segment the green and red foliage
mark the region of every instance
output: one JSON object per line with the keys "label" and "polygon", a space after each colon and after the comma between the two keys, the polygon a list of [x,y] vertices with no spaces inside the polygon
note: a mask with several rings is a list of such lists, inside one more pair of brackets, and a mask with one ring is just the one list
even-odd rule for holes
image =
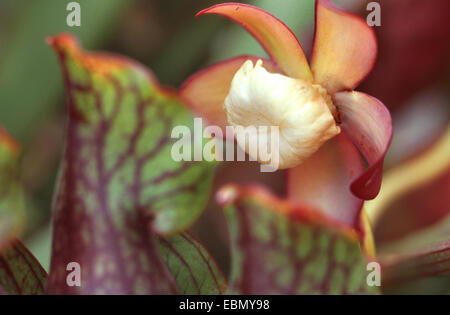
{"label": "green and red foliage", "polygon": [[39,263],[34,257],[16,237],[23,230],[24,216],[24,198],[19,179],[18,165],[20,152],[20,145],[0,126],[0,294],[43,294],[45,290],[46,273]]}
{"label": "green and red foliage", "polygon": [[383,262],[385,285],[389,285],[411,281],[422,278],[429,277],[445,276],[446,277],[450,276],[450,241],[445,241],[411,253],[403,255],[396,255],[385,257]]}
{"label": "green and red foliage", "polygon": [[5,292],[5,294],[23,294],[27,295],[32,294],[44,294],[46,285],[47,274],[37,260],[19,240],[13,240],[8,246],[6,250],[2,251],[0,258],[0,292]]}
{"label": "green and red foliage", "polygon": [[218,202],[224,206],[228,220],[232,242],[232,271],[229,289],[231,293],[242,294],[375,294],[379,290],[366,284],[366,266],[370,258],[363,253],[361,236],[354,230],[341,225],[320,214],[317,210],[305,208],[289,201],[279,199],[260,187],[225,186],[217,195]]}
{"label": "green and red foliage", "polygon": [[[175,93],[160,87],[156,80],[145,68],[126,58],[107,54],[87,53],[82,51],[72,36],[63,34],[49,39],[61,62],[67,91],[67,103],[68,121],[65,148],[53,206],[54,233],[53,250],[48,286],[48,293],[90,293],[159,294],[195,290],[202,293],[220,293],[224,282],[212,261],[202,249],[197,254],[207,261],[195,261],[195,257],[183,257],[185,253],[175,250],[199,245],[190,237],[169,239],[159,242],[169,248],[165,257],[166,261],[177,258],[189,268],[189,262],[203,263],[210,267],[197,270],[206,274],[192,277],[193,284],[191,288],[185,280],[179,288],[176,281],[179,267],[168,268],[158,249],[157,238],[183,231],[190,226],[200,213],[208,197],[214,167],[214,163],[174,162],[170,156],[172,140],[169,134],[175,125],[192,125],[192,115],[185,109]],[[68,287],[65,280],[66,266],[72,260],[83,266],[83,288]],[[214,277],[216,286],[199,287],[197,276]]]}
{"label": "green and red foliage", "polygon": [[0,125],[0,250],[2,250],[7,246],[9,241],[16,235],[20,233],[23,225],[24,215],[24,199],[22,189],[19,182],[19,166],[20,146]]}
{"label": "green and red foliage", "polygon": [[[150,73],[138,64],[125,58],[109,54],[84,52],[72,36],[65,34],[48,39],[60,59],[67,90],[67,121],[65,145],[53,206],[53,241],[51,266],[48,279],[39,264],[17,240],[2,255],[2,269],[8,277],[2,282],[3,290],[9,293],[88,294],[220,294],[225,292],[250,294],[259,293],[374,293],[378,291],[365,286],[364,268],[367,257],[361,247],[361,237],[355,230],[343,227],[314,210],[307,210],[294,203],[280,200],[259,189],[229,186],[218,192],[219,203],[225,207],[230,226],[233,247],[231,283],[227,290],[226,279],[208,252],[191,234],[184,232],[198,216],[207,200],[215,164],[206,162],[175,162],[169,157],[172,139],[168,137],[173,126],[192,123],[192,116],[174,92],[161,87]],[[71,262],[78,262],[82,268],[82,287],[68,286],[66,266]],[[34,272],[26,272],[27,278],[22,280],[24,267]],[[10,152],[12,141],[5,142]],[[16,282],[24,283],[23,287],[16,286]],[[248,237],[238,242],[243,235]]]}
{"label": "green and red foliage", "polygon": [[[392,131],[389,113],[379,101],[362,93],[342,91],[355,87],[373,66],[375,44],[372,32],[360,27],[361,21],[333,7],[328,1],[321,0],[316,3],[322,14],[330,17],[321,21],[316,39],[322,48],[331,45],[330,50],[314,51],[313,58],[324,62],[312,63],[312,73],[296,38],[283,23],[257,8],[237,4],[216,6],[200,12],[224,15],[246,27],[267,49],[272,59],[264,62],[271,70],[309,79],[314,75],[336,94],[335,99],[344,115],[343,127],[347,131],[334,139],[301,167],[289,171],[287,198],[277,197],[261,186],[226,185],[215,194],[217,202],[224,210],[229,229],[231,248],[231,268],[228,280],[201,242],[188,231],[201,214],[210,197],[216,162],[175,162],[171,156],[173,126],[185,125],[193,129],[192,99],[201,107],[217,105],[227,93],[227,86],[221,83],[231,81],[233,74],[249,56],[238,57],[217,65],[193,77],[178,92],[161,86],[153,74],[139,63],[122,56],[84,51],[72,35],[63,34],[47,38],[60,62],[66,89],[66,117],[65,142],[52,207],[53,238],[50,270],[48,275],[36,259],[18,239],[24,223],[24,198],[19,169],[20,147],[4,130],[0,128],[0,294],[366,294],[379,294],[380,288],[368,285],[366,263],[380,261],[383,267],[382,285],[431,276],[449,276],[449,238],[430,246],[391,256],[375,256],[370,228],[363,207],[364,199],[374,198],[380,189],[383,161]],[[336,54],[349,62],[343,42],[328,36],[336,25],[355,32],[355,38],[369,37],[371,45],[361,50],[369,58],[357,57],[361,69],[352,68],[351,75],[338,66],[333,73],[335,82],[319,74]],[[446,216],[445,209],[437,215],[422,217],[430,202],[412,190],[397,201],[408,209],[415,205],[411,224],[399,216],[394,220],[410,231],[428,219],[430,224]],[[425,197],[433,196],[433,209],[442,209],[447,199],[439,199],[448,181],[448,172],[426,185]],[[67,264],[75,262],[81,265],[81,286],[67,286]],[[211,122],[224,126],[223,113],[212,106],[206,113]],[[356,51],[360,48],[354,40],[350,46]],[[340,22],[343,16],[348,18],[345,25]],[[405,217],[406,210],[395,214]],[[283,50],[275,42],[282,40]],[[402,230],[394,226],[393,230],[401,234]]]}

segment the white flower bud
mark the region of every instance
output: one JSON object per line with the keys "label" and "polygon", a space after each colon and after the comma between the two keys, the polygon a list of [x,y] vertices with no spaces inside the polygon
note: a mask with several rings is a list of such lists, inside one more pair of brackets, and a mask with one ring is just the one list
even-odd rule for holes
{"label": "white flower bud", "polygon": [[[294,167],[298,165],[318,150],[325,141],[339,134],[340,129],[336,124],[333,114],[336,110],[330,97],[322,87],[303,80],[295,79],[279,74],[269,73],[263,66],[260,59],[254,67],[252,61],[247,60],[236,73],[232,81],[230,90],[225,100],[225,107],[229,124],[233,126],[241,126],[245,127],[254,126],[278,126],[280,133],[278,159],[278,168],[282,169]],[[249,144],[241,141],[238,136],[239,131],[236,131],[238,145],[253,157],[262,163],[268,163],[248,151]],[[256,137],[251,137],[250,141],[257,141]]]}

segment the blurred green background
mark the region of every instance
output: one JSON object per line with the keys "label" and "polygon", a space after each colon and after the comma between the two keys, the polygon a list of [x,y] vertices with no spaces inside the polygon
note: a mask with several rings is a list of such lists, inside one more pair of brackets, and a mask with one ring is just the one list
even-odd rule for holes
{"label": "blurred green background", "polygon": [[[111,51],[129,56],[148,66],[164,85],[177,87],[192,73],[216,61],[242,54],[266,55],[258,43],[242,29],[221,17],[207,15],[196,20],[195,15],[201,9],[223,1],[190,0],[79,0],[81,7],[81,27],[66,26],[66,7],[70,0],[0,0],[0,123],[23,145],[22,178],[26,191],[28,216],[25,242],[48,271],[51,239],[50,226],[50,210],[54,181],[62,148],[65,119],[64,94],[59,66],[55,55],[45,42],[46,36],[64,32],[74,33],[86,49]],[[376,29],[380,43],[380,57],[373,74],[361,88],[384,101],[392,111],[397,135],[387,161],[387,168],[424,147],[449,123],[448,87],[449,79],[449,15],[449,0],[382,0],[382,26]],[[244,2],[266,9],[282,20],[295,32],[308,55],[311,48],[314,26],[314,0],[256,0]],[[226,270],[228,253],[220,245],[226,243],[226,232],[211,237],[201,227],[221,218],[216,207],[210,206],[194,230]],[[335,3],[363,16],[367,14],[364,0],[336,0]],[[271,187],[279,192],[282,180],[271,182]],[[417,12],[428,15],[424,20]],[[386,84],[386,78],[391,78],[390,84]],[[432,2],[433,6],[423,3]]]}

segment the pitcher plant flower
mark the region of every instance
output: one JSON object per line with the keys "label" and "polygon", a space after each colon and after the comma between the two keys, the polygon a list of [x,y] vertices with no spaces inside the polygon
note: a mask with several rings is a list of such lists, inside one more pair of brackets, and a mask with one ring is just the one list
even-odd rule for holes
{"label": "pitcher plant flower", "polygon": [[291,30],[281,21],[266,11],[249,5],[236,3],[222,3],[200,11],[197,15],[213,14],[223,16],[241,25],[263,46],[270,59],[253,56],[238,56],[211,66],[191,76],[181,87],[181,94],[192,110],[203,118],[211,125],[217,125],[224,129],[228,126],[278,126],[280,131],[279,148],[279,169],[287,169],[287,193],[289,198],[307,203],[346,223],[355,224],[364,200],[375,198],[380,190],[384,157],[392,137],[392,124],[389,112],[381,101],[369,95],[354,90],[373,68],[377,54],[377,42],[373,31],[362,18],[335,7],[329,0],[317,0],[315,14],[315,33],[311,59],[309,64],[300,44]]}

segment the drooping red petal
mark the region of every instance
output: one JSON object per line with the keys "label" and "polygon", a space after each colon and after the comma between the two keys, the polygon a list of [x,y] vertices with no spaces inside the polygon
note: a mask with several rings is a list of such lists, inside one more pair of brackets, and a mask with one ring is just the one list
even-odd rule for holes
{"label": "drooping red petal", "polygon": [[311,63],[311,68],[316,82],[327,88],[329,93],[333,93],[347,89],[353,89],[367,76],[372,69],[376,60],[377,50],[377,42],[373,29],[369,27],[365,21],[354,15],[336,8],[329,0],[317,0],[316,5],[316,28]]}
{"label": "drooping red petal", "polygon": [[384,158],[391,140],[392,134],[392,122],[390,114],[386,107],[377,99],[364,93],[352,91],[353,92],[340,92],[335,94],[334,99],[335,104],[342,115],[342,127],[353,140],[356,145],[364,156],[369,165],[368,169],[363,172],[351,185],[351,190],[357,197],[368,200],[376,197],[380,189],[381,183]]}
{"label": "drooping red petal", "polygon": [[264,48],[271,57],[283,70],[289,76],[306,80],[312,80],[312,75],[308,63],[301,46],[294,34],[286,25],[273,15],[263,10],[256,7],[244,4],[234,3],[224,3],[210,7],[199,12],[197,16],[205,14],[214,14],[226,17],[239,24],[247,30]]}
{"label": "drooping red petal", "polygon": [[362,200],[354,196],[350,190],[350,184],[364,169],[361,157],[359,153],[345,132],[341,132],[338,136],[330,140],[323,146],[310,158],[298,166],[287,170],[287,193],[289,198],[302,203],[311,205],[337,220],[351,226],[355,225],[362,206]]}
{"label": "drooping red petal", "polygon": [[255,63],[259,59],[263,60],[263,66],[270,72],[281,72],[276,64],[270,60],[254,56],[239,56],[213,65],[194,74],[184,82],[180,89],[180,95],[193,112],[207,120],[208,124],[218,126],[224,129],[227,124],[227,118],[223,107],[224,101],[229,91],[232,79],[237,71],[246,60],[250,60]]}

